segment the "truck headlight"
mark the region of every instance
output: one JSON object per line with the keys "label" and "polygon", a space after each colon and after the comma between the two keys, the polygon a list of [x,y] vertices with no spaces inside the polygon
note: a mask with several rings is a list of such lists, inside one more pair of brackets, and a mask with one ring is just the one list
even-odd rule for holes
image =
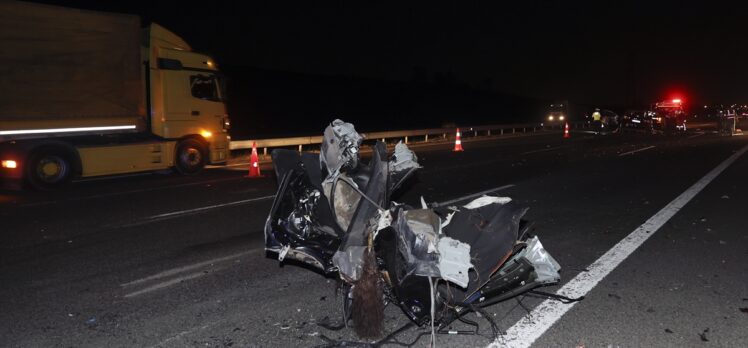
{"label": "truck headlight", "polygon": [[2,160],[1,163],[1,167],[4,168],[13,169],[17,168],[17,162],[14,160]]}

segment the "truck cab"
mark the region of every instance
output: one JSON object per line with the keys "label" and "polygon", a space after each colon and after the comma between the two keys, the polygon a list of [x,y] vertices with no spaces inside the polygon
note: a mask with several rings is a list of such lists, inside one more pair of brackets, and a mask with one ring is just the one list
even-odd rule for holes
{"label": "truck cab", "polygon": [[[230,124],[226,109],[225,78],[219,71],[216,62],[209,56],[193,52],[188,44],[179,37],[157,24],[150,24],[150,44],[144,56],[148,62],[150,99],[150,125],[152,133],[162,139],[177,142],[175,165],[179,171],[187,173],[199,170],[196,156],[206,155],[205,163],[219,163],[226,162],[228,158],[229,140],[228,131]],[[201,149],[191,148],[179,148],[180,143],[192,139],[199,142],[205,146]],[[189,157],[180,159],[180,155]]]}
{"label": "truck cab", "polygon": [[545,125],[552,127],[558,125],[564,125],[564,123],[568,121],[568,105],[564,103],[554,103],[550,104],[547,110],[547,113],[542,123]]}

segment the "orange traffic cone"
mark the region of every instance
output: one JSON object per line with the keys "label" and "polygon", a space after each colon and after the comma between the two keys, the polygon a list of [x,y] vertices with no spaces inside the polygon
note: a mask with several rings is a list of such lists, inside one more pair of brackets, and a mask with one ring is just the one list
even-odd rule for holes
{"label": "orange traffic cone", "polygon": [[567,121],[565,124],[564,131],[564,136],[562,137],[566,138],[568,138],[570,137],[569,130],[569,126]]}
{"label": "orange traffic cone", "polygon": [[455,146],[453,150],[454,152],[463,151],[464,151],[461,144],[461,133],[459,128],[457,128],[456,133]]}
{"label": "orange traffic cone", "polygon": [[253,142],[252,150],[250,160],[250,164],[249,168],[248,177],[253,178],[261,177],[261,175],[259,165],[257,150],[256,146],[256,142]]}

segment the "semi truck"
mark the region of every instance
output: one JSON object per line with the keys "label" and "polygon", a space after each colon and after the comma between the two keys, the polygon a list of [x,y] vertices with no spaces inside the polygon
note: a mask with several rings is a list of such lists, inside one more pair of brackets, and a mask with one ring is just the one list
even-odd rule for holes
{"label": "semi truck", "polygon": [[92,11],[17,1],[0,1],[0,153],[0,179],[4,187],[19,188],[25,184],[38,189],[54,189],[76,178],[173,169],[183,174],[197,174],[207,165],[227,162],[230,138],[228,131],[230,124],[225,105],[225,79],[210,56],[196,52],[180,37],[154,22],[141,27],[141,18],[135,15]]}

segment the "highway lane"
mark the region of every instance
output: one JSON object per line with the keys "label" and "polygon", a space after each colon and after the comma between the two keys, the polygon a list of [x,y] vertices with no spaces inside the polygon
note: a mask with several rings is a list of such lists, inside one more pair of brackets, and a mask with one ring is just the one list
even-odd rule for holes
{"label": "highway lane", "polygon": [[[262,250],[262,228],[275,188],[274,178],[246,179],[242,170],[213,169],[198,177],[154,175],[77,183],[60,193],[1,193],[2,241],[1,292],[0,337],[11,346],[307,346],[323,343],[318,335],[354,340],[350,332],[330,332],[314,324],[323,317],[337,318],[339,310],[334,294],[335,282],[295,265],[280,266]],[[710,134],[676,137],[629,134],[603,137],[577,133],[565,141],[559,134],[482,142],[465,142],[465,153],[451,153],[451,144],[416,149],[424,170],[397,200],[416,204],[422,194],[427,201],[440,201],[506,184],[516,185],[501,192],[532,207],[527,216],[536,222],[535,232],[564,268],[563,277],[566,282],[727,157],[746,143],[742,137],[722,138]],[[638,345],[689,345],[701,343],[699,336],[685,334],[687,326],[669,328],[680,333],[653,332],[638,340],[630,337],[654,325],[649,320],[625,321],[635,307],[626,301],[629,294],[653,299],[692,304],[687,311],[644,310],[649,319],[663,321],[674,314],[688,314],[682,322],[697,328],[712,319],[699,317],[709,302],[703,293],[675,293],[668,297],[643,283],[638,273],[620,271],[635,261],[686,278],[695,270],[674,257],[663,263],[660,249],[648,246],[664,236],[669,224],[615,271],[586,298],[540,338],[539,345],[603,344]],[[739,186],[746,165],[743,157],[713,185],[736,186],[727,199],[712,200],[689,214],[690,205],[671,221],[710,213],[733,234],[701,248],[684,248],[702,256],[734,248],[730,257],[745,262],[747,255],[740,252],[741,225],[734,212],[741,206]],[[504,330],[516,323],[526,313],[515,300],[490,308]],[[725,291],[747,297],[736,266],[720,274]],[[491,342],[485,337],[438,336],[441,345],[483,346]],[[404,323],[404,317],[394,307],[387,310],[389,329]],[[739,332],[719,329],[724,342],[747,342]],[[745,317],[729,314],[731,326],[745,324]],[[523,297],[522,304],[530,309],[541,301]],[[404,341],[415,338],[419,330],[401,335]],[[614,283],[625,290],[605,292]],[[606,315],[621,311],[606,324]]]}

